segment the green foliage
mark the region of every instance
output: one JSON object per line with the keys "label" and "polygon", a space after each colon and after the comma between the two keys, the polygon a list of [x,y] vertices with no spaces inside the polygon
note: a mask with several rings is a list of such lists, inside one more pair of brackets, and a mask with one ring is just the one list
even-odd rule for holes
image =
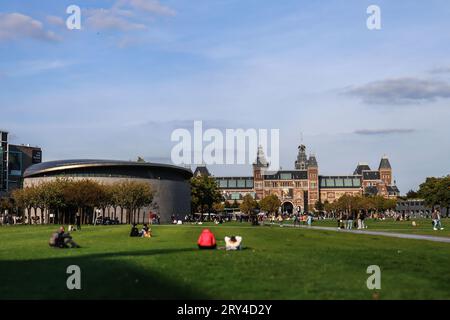
{"label": "green foliage", "polygon": [[115,207],[119,206],[128,210],[130,215],[137,210],[143,207],[149,206],[153,200],[154,193],[151,187],[148,183],[133,181],[127,181],[116,183],[112,185],[105,185],[89,179],[80,180],[58,179],[51,181],[42,183],[38,185],[16,190],[11,194],[18,208],[24,209],[39,208],[43,211],[53,211],[58,214],[62,212],[69,215],[74,211],[78,211],[82,214],[94,208],[105,208],[109,206]]}
{"label": "green foliage", "polygon": [[281,206],[281,202],[278,197],[274,194],[270,195],[269,195],[260,200],[259,204],[261,209],[269,213],[274,213],[278,212],[279,207]]}
{"label": "green foliage", "polygon": [[325,207],[323,203],[322,202],[318,200],[319,201],[316,201],[315,205],[315,209],[320,212],[321,211],[323,211]]}
{"label": "green foliage", "polygon": [[419,197],[418,192],[415,191],[411,189],[412,190],[409,190],[406,194],[406,199],[417,199]]}
{"label": "green foliage", "polygon": [[258,204],[256,200],[249,194],[246,194],[243,199],[242,203],[240,205],[240,210],[241,212],[249,215],[253,215],[256,208],[257,209],[258,208]]}
{"label": "green foliage", "polygon": [[360,210],[367,212],[372,211],[384,211],[390,209],[394,209],[397,203],[396,199],[388,199],[381,196],[356,196],[344,195],[334,202],[330,203],[324,202],[324,210],[329,211],[337,211],[354,212]]}
{"label": "green foliage", "polygon": [[419,186],[418,195],[424,199],[425,203],[429,206],[433,207],[437,206],[449,208],[450,206],[450,176],[445,176],[447,177],[439,178],[431,177],[426,179],[426,181]]}
{"label": "green foliage", "polygon": [[199,176],[191,178],[191,207],[194,212],[198,212],[202,213],[212,211],[214,204],[222,202],[222,196],[220,191],[214,178],[207,176]]}

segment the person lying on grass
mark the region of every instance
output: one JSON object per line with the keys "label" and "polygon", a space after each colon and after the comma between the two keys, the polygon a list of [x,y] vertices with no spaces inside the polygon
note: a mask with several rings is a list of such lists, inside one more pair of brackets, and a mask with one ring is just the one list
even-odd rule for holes
{"label": "person lying on grass", "polygon": [[80,248],[80,247],[72,238],[69,233],[65,233],[65,229],[62,225],[57,232],[53,234],[51,238],[50,237],[49,245],[50,247],[61,248]]}
{"label": "person lying on grass", "polygon": [[240,236],[233,236],[229,237],[227,236],[223,239],[225,239],[225,243],[226,247],[224,248],[228,251],[229,250],[241,250],[242,237]]}

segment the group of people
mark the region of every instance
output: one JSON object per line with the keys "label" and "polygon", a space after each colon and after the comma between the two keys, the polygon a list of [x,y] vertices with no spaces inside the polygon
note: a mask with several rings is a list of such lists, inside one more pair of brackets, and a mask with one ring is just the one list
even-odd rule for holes
{"label": "group of people", "polygon": [[360,211],[356,214],[353,212],[341,212],[337,220],[338,228],[341,229],[345,229],[350,230],[354,228],[354,227],[358,229],[364,229],[368,227],[365,224],[366,215],[364,211]]}
{"label": "group of people", "polygon": [[[199,249],[216,249],[217,247],[216,239],[213,233],[208,229],[204,229],[200,235],[197,242]],[[224,249],[228,251],[238,250],[242,249],[242,236],[237,236],[231,235],[233,236],[226,236],[224,239],[225,243],[225,247],[221,247],[218,249]]]}
{"label": "group of people", "polygon": [[133,223],[132,226],[130,233],[130,237],[136,237],[151,238],[152,236],[152,232],[151,228],[149,228],[147,224],[144,224],[141,230],[142,231],[139,231],[136,223]]}

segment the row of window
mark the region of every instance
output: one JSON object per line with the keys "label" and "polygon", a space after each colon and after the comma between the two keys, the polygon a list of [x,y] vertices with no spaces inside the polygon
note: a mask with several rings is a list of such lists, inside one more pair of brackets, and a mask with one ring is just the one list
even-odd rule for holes
{"label": "row of window", "polygon": [[227,200],[242,200],[246,194],[250,194],[254,199],[256,197],[256,193],[252,192],[251,193],[247,193],[243,194],[243,193],[234,192],[232,193],[228,193],[224,194],[224,198]]}
{"label": "row of window", "polygon": [[424,201],[403,201],[405,202],[400,202],[399,201],[398,206],[406,206],[404,207],[413,206],[424,206]]}
{"label": "row of window", "polygon": [[253,180],[251,179],[221,179],[216,181],[219,188],[253,188]]}
{"label": "row of window", "polygon": [[324,178],[320,180],[320,186],[323,187],[361,187],[361,182],[359,178]]}

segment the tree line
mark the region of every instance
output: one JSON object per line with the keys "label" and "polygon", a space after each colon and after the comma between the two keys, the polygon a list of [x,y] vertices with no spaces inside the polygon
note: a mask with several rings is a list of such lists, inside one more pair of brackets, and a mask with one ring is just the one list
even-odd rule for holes
{"label": "tree line", "polygon": [[446,208],[447,210],[447,216],[449,215],[450,203],[450,175],[438,178],[436,177],[430,177],[426,179],[426,181],[420,184],[418,192],[415,194],[419,197],[424,199],[426,205],[430,206],[434,211],[435,207]]}
{"label": "tree line", "polygon": [[16,207],[20,210],[28,210],[28,223],[31,224],[31,215],[33,212],[36,218],[38,210],[47,223],[51,213],[54,217],[53,222],[62,224],[73,223],[75,215],[78,211],[82,223],[92,223],[95,218],[93,213],[95,208],[101,209],[104,217],[106,208],[113,208],[114,212],[113,218],[118,218],[119,214],[118,209],[120,208],[120,222],[132,223],[136,221],[136,216],[141,208],[148,207],[153,202],[154,192],[148,183],[133,181],[124,181],[111,184],[104,184],[88,179],[81,180],[59,179],[46,182],[16,190],[12,192],[12,198]]}
{"label": "tree line", "polygon": [[343,195],[338,199],[331,203],[326,200],[322,203],[318,201],[315,205],[316,211],[325,211],[329,213],[337,213],[341,212],[350,213],[356,213],[362,211],[367,214],[372,213],[379,213],[388,210],[396,208],[397,200],[393,199],[386,198],[382,196],[363,196],[359,195],[355,196],[349,195]]}

